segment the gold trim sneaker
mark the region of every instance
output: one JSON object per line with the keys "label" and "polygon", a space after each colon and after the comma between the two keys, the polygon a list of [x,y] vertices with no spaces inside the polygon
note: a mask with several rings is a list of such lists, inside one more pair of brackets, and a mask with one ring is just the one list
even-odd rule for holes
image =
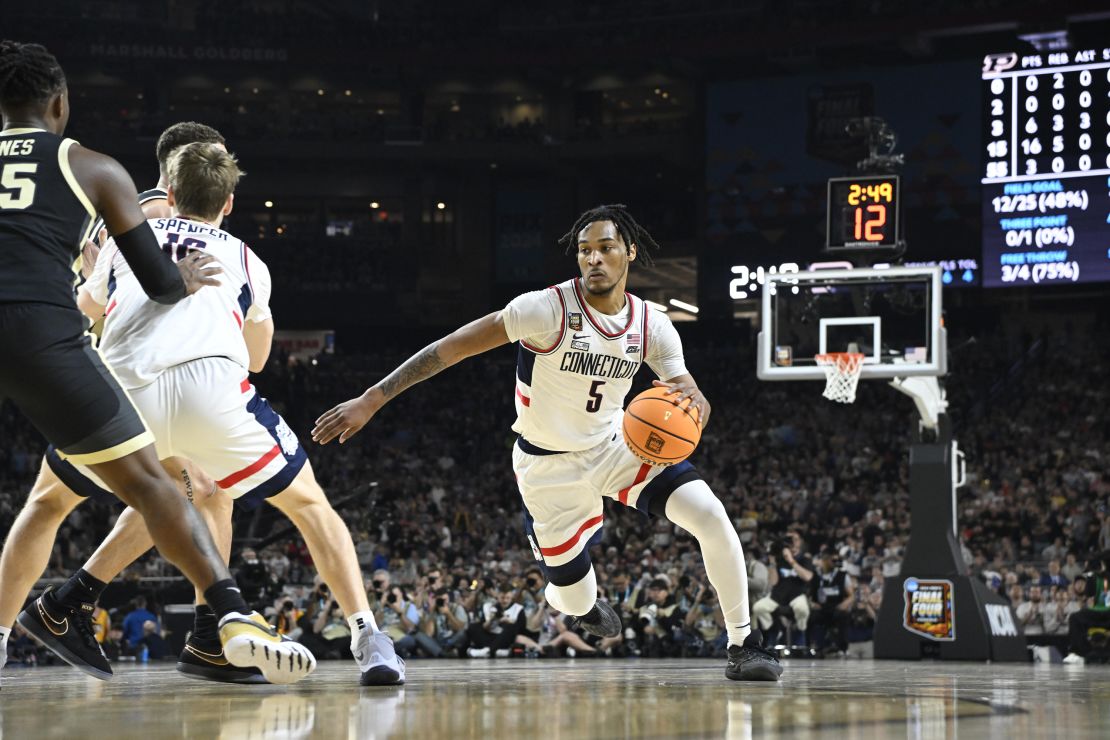
{"label": "gold trim sneaker", "polygon": [[222,647],[218,641],[212,644],[198,640],[194,636],[189,639],[179,657],[176,668],[180,672],[192,677],[215,682],[263,684],[267,682],[260,669],[253,667],[240,668],[231,664],[225,656]]}
{"label": "gold trim sneaker", "polygon": [[74,667],[98,679],[106,680],[112,677],[113,671],[94,633],[92,620],[95,604],[85,603],[78,609],[68,608],[57,602],[52,591],[49,589],[18,615],[17,621],[37,641]]}
{"label": "gold trim sneaker", "polygon": [[254,611],[247,615],[231,611],[219,621],[219,634],[225,656],[229,663],[240,668],[254,667],[259,669],[267,682],[275,684],[291,684],[309,675],[316,668],[316,660],[310,651],[302,645],[279,635],[260,613]]}

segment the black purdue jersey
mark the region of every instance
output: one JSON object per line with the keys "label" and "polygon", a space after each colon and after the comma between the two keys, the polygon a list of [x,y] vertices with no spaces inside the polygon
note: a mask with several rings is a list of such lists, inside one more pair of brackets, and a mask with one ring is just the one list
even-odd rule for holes
{"label": "black purdue jersey", "polygon": [[74,176],[69,164],[69,149],[78,142],[38,129],[10,129],[0,132],[0,304],[23,303],[48,303],[76,310],[73,294],[74,265],[84,241],[88,238],[96,215],[93,206]]}

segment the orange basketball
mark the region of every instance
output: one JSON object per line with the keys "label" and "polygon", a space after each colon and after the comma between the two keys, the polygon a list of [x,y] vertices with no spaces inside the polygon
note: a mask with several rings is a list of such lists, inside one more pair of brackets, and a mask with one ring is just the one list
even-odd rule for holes
{"label": "orange basketball", "polygon": [[627,407],[623,421],[623,434],[625,442],[633,453],[652,465],[667,466],[683,461],[692,454],[700,440],[701,432],[698,409],[691,409],[689,398],[679,406],[667,395],[668,389],[664,387],[653,387],[636,396]]}

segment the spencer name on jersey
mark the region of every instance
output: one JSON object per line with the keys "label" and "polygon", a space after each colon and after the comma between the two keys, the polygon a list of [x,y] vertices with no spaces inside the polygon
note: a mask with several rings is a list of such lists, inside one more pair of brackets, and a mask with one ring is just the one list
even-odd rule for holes
{"label": "spencer name on jersey", "polygon": [[172,218],[161,218],[151,220],[152,227],[161,232],[165,233],[174,243],[179,239],[181,234],[187,234],[191,236],[203,235],[208,239],[215,239],[223,241],[233,240],[241,244],[239,240],[233,237],[228,233],[220,229],[207,224],[193,221],[188,219]]}
{"label": "spencer name on jersey", "polygon": [[632,379],[640,367],[640,361],[630,361],[620,357],[571,351],[563,354],[560,364],[560,371],[575,373],[587,376],[620,379]]}
{"label": "spencer name on jersey", "polygon": [[221,285],[205,287],[170,307],[149,300],[112,240],[100,254],[92,276],[82,288],[98,303],[105,306],[105,323],[99,347],[103,357],[115,370],[125,388],[137,388],[149,384],[170,367],[206,357],[223,356],[243,366],[246,378],[250,358],[242,332],[245,321],[261,322],[269,318],[270,275],[265,265],[242,241],[222,229],[201,222],[179,218],[159,218],[148,221],[168,258],[178,262],[194,249],[213,256],[223,271],[216,278]]}
{"label": "spencer name on jersey", "polygon": [[664,315],[648,310],[641,299],[628,293],[622,312],[612,316],[599,313],[589,306],[579,282],[576,278],[542,291],[537,291],[517,297],[501,313],[508,337],[519,343],[515,394],[518,419],[512,428],[533,445],[552,451],[582,451],[603,442],[619,429],[624,400],[641,365],[646,362],[661,378],[670,379],[686,373],[678,334]]}

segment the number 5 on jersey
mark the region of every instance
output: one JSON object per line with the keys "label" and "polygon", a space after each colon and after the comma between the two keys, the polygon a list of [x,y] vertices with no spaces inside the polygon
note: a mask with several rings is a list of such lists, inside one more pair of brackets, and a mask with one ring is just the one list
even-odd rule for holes
{"label": "number 5 on jersey", "polygon": [[12,163],[0,167],[0,187],[6,190],[14,190],[18,191],[16,195],[6,192],[0,192],[0,209],[22,210],[27,208],[32,204],[35,193],[35,182],[28,175],[32,175],[36,172],[38,165],[33,163]]}
{"label": "number 5 on jersey", "polygon": [[589,392],[590,398],[586,405],[587,412],[596,413],[600,409],[603,399],[600,388],[606,381],[596,380],[592,382]]}

